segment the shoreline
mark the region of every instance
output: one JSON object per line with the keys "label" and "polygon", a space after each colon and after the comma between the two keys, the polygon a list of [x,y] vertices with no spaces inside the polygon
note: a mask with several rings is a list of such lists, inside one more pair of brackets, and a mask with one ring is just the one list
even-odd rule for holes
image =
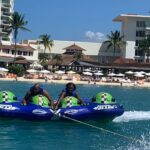
{"label": "shoreline", "polygon": [[49,80],[46,82],[45,81],[44,79],[27,79],[20,77],[19,78],[18,76],[17,81],[16,80],[15,78],[0,78],[0,81],[10,81],[23,82],[28,82],[32,83],[30,82],[37,83],[35,82],[43,83],[48,83],[46,84],[52,83],[61,84],[65,84],[69,82],[72,82],[76,84],[92,85],[96,85],[109,86],[113,86],[128,87],[137,87],[150,88],[150,82],[145,82],[142,84],[134,84],[133,82],[129,83],[125,83],[113,82],[97,82],[91,81],[89,84],[88,81],[84,81],[68,80]]}

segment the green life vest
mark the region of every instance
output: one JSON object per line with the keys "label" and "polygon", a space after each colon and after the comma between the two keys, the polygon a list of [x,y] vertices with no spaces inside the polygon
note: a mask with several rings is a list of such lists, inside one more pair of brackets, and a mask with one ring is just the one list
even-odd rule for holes
{"label": "green life vest", "polygon": [[96,98],[96,102],[98,103],[102,103],[107,104],[112,103],[112,100],[113,98],[111,94],[103,92],[99,92],[101,93],[97,93]]}
{"label": "green life vest", "polygon": [[32,98],[32,102],[30,103],[37,105],[39,105],[43,107],[49,107],[50,103],[50,102],[47,97],[46,97],[42,95],[37,95]]}
{"label": "green life vest", "polygon": [[68,96],[64,98],[64,100],[63,98],[61,102],[62,108],[65,108],[74,106],[78,106],[78,99],[72,96]]}
{"label": "green life vest", "polygon": [[0,102],[6,102],[7,103],[12,102],[16,102],[17,100],[16,96],[11,92],[9,91],[1,91],[0,94]]}

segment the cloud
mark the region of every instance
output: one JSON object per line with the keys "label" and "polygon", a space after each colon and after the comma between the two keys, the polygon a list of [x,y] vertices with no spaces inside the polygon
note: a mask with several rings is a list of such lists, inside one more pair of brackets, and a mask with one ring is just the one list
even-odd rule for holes
{"label": "cloud", "polygon": [[103,33],[99,32],[96,32],[89,31],[85,32],[85,37],[92,41],[103,41],[105,39],[105,35]]}

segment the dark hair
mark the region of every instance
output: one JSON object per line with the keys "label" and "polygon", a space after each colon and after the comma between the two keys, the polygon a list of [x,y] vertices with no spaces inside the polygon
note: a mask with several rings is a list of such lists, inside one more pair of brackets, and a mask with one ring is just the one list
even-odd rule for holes
{"label": "dark hair", "polygon": [[68,89],[70,85],[73,85],[75,91],[76,89],[76,85],[74,83],[70,82],[66,84],[66,89]]}
{"label": "dark hair", "polygon": [[39,90],[41,87],[39,83],[35,83],[30,89],[32,91],[34,91],[37,85],[38,87],[39,85]]}

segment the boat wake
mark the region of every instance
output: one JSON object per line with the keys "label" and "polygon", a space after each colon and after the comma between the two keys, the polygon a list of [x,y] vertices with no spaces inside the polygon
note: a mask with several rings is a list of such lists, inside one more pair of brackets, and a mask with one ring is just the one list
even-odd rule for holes
{"label": "boat wake", "polygon": [[150,111],[125,111],[127,112],[123,112],[125,113],[121,116],[114,119],[113,122],[124,122],[135,121],[146,120],[150,120]]}

